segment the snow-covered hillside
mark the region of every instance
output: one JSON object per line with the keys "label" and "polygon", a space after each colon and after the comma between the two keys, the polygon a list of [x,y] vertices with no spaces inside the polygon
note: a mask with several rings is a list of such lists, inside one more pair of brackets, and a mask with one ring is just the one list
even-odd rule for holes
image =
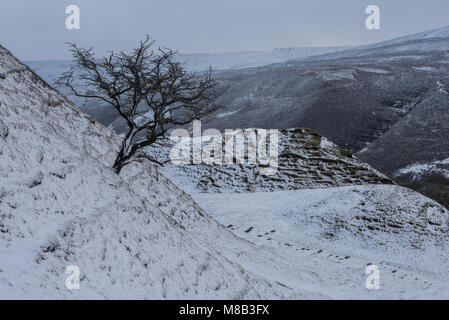
{"label": "snow-covered hillside", "polygon": [[449,49],[449,26],[444,27],[413,34],[377,43],[354,47],[338,52],[324,53],[326,54],[309,57],[305,57],[305,60],[329,60],[336,59],[360,57],[376,55],[378,56],[398,54],[397,60],[406,59],[414,54],[417,60],[425,57],[420,55],[430,51],[445,51]]}
{"label": "snow-covered hillside", "polygon": [[[278,260],[274,255],[236,237],[212,219],[194,203],[190,196],[182,192],[148,163],[126,168],[122,177],[118,177],[109,167],[119,140],[114,133],[83,113],[18,61],[4,48],[0,47],[0,244],[0,298],[276,298],[288,296],[288,292],[273,279],[267,278],[263,273],[276,276]],[[65,287],[65,270],[68,265],[77,265],[81,271],[81,290],[68,291]]]}
{"label": "snow-covered hillside", "polygon": [[261,66],[296,59],[341,51],[346,49],[349,47],[296,47],[292,48],[276,48],[270,51],[258,51],[217,53],[207,54],[209,53],[187,54],[179,55],[179,60],[188,70],[201,71],[208,70],[210,66],[215,70],[227,70],[249,68]]}
{"label": "snow-covered hillside", "polygon": [[275,250],[279,254],[290,258],[292,265],[300,265],[304,273],[312,271],[320,275],[323,284],[329,284],[327,294],[344,298],[354,298],[354,291],[358,291],[360,284],[367,278],[363,272],[366,266],[373,264],[379,268],[380,274],[381,289],[374,292],[363,292],[359,298],[365,298],[367,294],[372,298],[402,298],[407,299],[430,298],[445,299],[449,298],[448,246],[449,235],[448,212],[435,202],[425,198],[413,191],[395,185],[362,186],[280,192],[243,194],[198,194],[193,197],[203,208],[212,213],[217,220],[225,225],[237,235],[263,248]]}
{"label": "snow-covered hillside", "polygon": [[[446,269],[448,253],[447,237],[449,212],[437,203],[407,189],[390,185],[372,185],[267,193],[193,195],[206,212],[187,193],[183,192],[149,163],[135,163],[125,168],[119,178],[110,168],[120,139],[111,131],[83,113],[0,46],[0,298],[100,298],[218,298],[225,299],[266,298],[445,298],[449,291],[449,283]],[[381,290],[370,290],[365,287],[365,266],[370,263],[378,265],[381,271]],[[68,265],[77,265],[81,272],[80,290],[69,291],[65,286],[67,275],[65,271]],[[320,140],[320,147],[330,147],[330,142]]]}

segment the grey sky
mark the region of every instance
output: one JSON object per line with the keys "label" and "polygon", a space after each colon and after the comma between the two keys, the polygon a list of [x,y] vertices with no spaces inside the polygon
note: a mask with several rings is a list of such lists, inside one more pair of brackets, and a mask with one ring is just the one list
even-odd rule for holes
{"label": "grey sky", "polygon": [[[176,49],[184,53],[266,50],[283,47],[352,45],[370,43],[448,25],[449,1],[444,0],[271,0],[51,0],[0,0],[0,42],[20,58],[25,60],[70,59],[65,42],[75,42],[86,47],[94,46],[98,54],[103,54],[106,50],[131,48],[148,33],[162,45]],[[369,31],[364,27],[366,5],[377,4],[381,10],[381,30]],[[65,27],[65,7],[71,4],[79,5],[81,13],[81,29],[68,31]]]}

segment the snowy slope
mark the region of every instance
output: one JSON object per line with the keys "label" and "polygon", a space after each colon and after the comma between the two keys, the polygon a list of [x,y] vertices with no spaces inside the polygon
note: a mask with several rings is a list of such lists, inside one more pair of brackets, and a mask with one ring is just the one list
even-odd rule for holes
{"label": "snowy slope", "polygon": [[[264,248],[274,249],[278,254],[289,257],[294,265],[300,265],[305,270],[315,272],[328,286],[328,294],[345,298],[354,298],[354,293],[360,291],[358,298],[371,298],[388,299],[392,298],[411,299],[426,298],[447,299],[449,295],[448,246],[449,234],[448,211],[432,200],[423,197],[417,193],[398,186],[373,185],[322,189],[243,194],[194,194],[195,200],[218,220],[239,236]],[[366,278],[365,267],[371,264],[378,266],[380,271],[380,290],[369,291],[359,290]]]}
{"label": "snowy slope", "polygon": [[276,48],[270,51],[258,51],[217,53],[207,54],[209,53],[187,54],[179,55],[179,61],[189,70],[201,71],[208,70],[210,66],[215,70],[225,70],[249,68],[261,66],[285,61],[329,53],[336,52],[347,49],[347,47],[296,47],[292,48]]}
{"label": "snowy slope", "polygon": [[[284,297],[289,294],[282,286],[276,283],[276,274],[282,274],[277,257],[235,237],[212,219],[193,202],[189,196],[178,189],[149,164],[140,164],[126,169],[120,178],[109,169],[119,139],[109,130],[77,110],[75,106],[47,85],[4,49],[0,47],[0,286],[0,298],[249,298],[267,298]],[[81,273],[81,290],[71,292],[65,288],[65,268],[72,264],[79,266]],[[265,275],[275,276],[273,281]]]}
{"label": "snowy slope", "polygon": [[[397,55],[404,54],[403,59],[406,59],[409,54],[414,54],[417,59],[424,58],[418,54],[430,51],[445,51],[449,49],[449,26],[439,28],[405,36],[377,43],[349,48],[340,52],[326,53],[322,55],[303,58],[306,60],[326,60],[346,58],[351,57],[362,57],[371,55],[375,55],[379,56],[396,54]],[[395,58],[401,58],[400,56]]]}

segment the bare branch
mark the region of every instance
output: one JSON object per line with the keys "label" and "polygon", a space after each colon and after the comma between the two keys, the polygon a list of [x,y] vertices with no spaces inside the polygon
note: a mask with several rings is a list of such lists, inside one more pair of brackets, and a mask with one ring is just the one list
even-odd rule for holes
{"label": "bare branch", "polygon": [[[93,48],[83,49],[72,43],[68,44],[77,69],[73,68],[61,76],[56,84],[68,87],[74,95],[88,99],[96,99],[104,102],[116,111],[126,121],[128,128],[113,167],[117,173],[126,165],[144,157],[153,162],[163,165],[157,161],[144,156],[142,149],[163,138],[169,129],[177,125],[185,125],[217,109],[213,104],[215,97],[214,89],[217,83],[212,79],[212,69],[201,76],[183,69],[182,65],[174,59],[177,52],[167,48],[152,49],[155,42],[148,36],[134,49],[129,53],[122,51],[118,53],[110,51],[107,56],[96,60]],[[82,82],[86,90],[82,92],[74,83],[75,77]]]}

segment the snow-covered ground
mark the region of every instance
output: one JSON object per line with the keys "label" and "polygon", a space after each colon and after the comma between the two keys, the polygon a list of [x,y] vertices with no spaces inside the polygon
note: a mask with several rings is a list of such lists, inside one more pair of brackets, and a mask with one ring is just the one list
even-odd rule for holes
{"label": "snow-covered ground", "polygon": [[[302,274],[315,273],[328,287],[327,294],[332,297],[349,298],[393,298],[415,299],[420,298],[449,298],[448,243],[448,212],[435,202],[407,189],[393,185],[361,186],[245,194],[195,194],[194,199],[215,218],[239,236],[265,249],[270,249],[291,260],[291,264],[303,268]],[[379,266],[381,289],[370,292],[364,288],[365,269],[370,263]]]}
{"label": "snow-covered ground", "polygon": [[[0,46],[0,147],[0,298],[193,298],[280,298],[288,295],[285,289],[274,280],[266,277],[264,273],[273,275],[278,268],[276,256],[232,235],[229,231],[209,217],[188,195],[182,192],[148,163],[127,167],[120,178],[110,168],[119,140],[114,133],[80,111],[61,95],[49,87]],[[81,272],[81,290],[70,291],[65,286],[66,277],[65,270],[68,265],[77,265]]]}

